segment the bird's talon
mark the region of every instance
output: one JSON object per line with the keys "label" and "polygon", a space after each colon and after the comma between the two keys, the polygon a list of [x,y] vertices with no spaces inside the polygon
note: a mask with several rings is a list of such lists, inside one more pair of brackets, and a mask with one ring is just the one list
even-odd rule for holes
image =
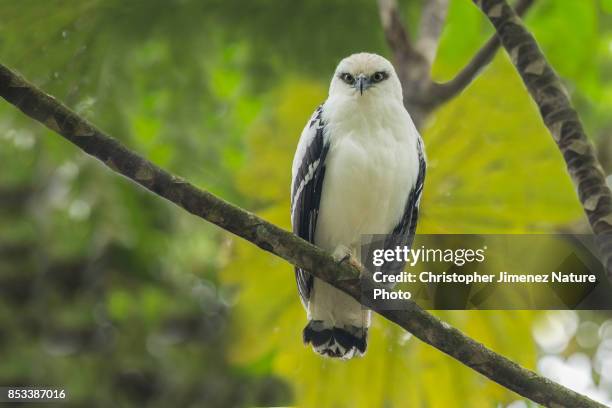
{"label": "bird's talon", "polygon": [[333,251],[332,256],[333,258],[336,263],[340,264],[350,260],[351,258],[351,252],[349,248],[343,245],[340,245],[336,247],[337,248]]}

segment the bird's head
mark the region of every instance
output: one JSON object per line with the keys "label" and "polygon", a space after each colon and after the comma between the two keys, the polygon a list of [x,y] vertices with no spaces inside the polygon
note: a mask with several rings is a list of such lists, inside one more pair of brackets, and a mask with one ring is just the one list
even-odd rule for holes
{"label": "bird's head", "polygon": [[385,98],[396,98],[401,101],[402,99],[402,91],[400,82],[391,63],[386,59],[376,54],[368,53],[357,53],[349,56],[345,58],[338,64],[330,85],[330,96],[335,96],[370,99],[382,97]]}

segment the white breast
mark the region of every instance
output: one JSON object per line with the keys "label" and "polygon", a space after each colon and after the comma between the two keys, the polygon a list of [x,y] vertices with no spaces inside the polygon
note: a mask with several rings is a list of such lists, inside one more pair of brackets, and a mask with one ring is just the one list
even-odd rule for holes
{"label": "white breast", "polygon": [[393,101],[368,105],[347,101],[328,100],[324,107],[323,116],[326,123],[326,133],[330,146],[325,164],[326,168],[315,238],[315,244],[331,251],[340,245],[357,248],[362,234],[385,234],[391,232],[403,214],[409,192],[415,184],[418,173],[417,132],[408,114],[400,103]]}

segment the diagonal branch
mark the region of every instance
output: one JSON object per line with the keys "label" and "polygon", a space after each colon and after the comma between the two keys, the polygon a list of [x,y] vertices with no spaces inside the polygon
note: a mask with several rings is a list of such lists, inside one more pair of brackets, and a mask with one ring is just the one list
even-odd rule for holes
{"label": "diagonal branch", "polygon": [[[453,98],[465,89],[475,78],[493,59],[501,45],[498,37],[495,33],[476,54],[472,58],[464,68],[452,79],[444,83],[434,83],[431,90],[433,99],[437,106]],[[535,0],[519,0],[515,7],[516,13],[521,17],[530,7]]]}
{"label": "diagonal branch", "polygon": [[495,28],[500,39],[538,108],[545,124],[556,143],[565,161],[569,173],[578,193],[579,199],[583,207],[595,236],[603,263],[606,268],[608,276],[612,279],[612,194],[606,182],[604,173],[596,156],[594,148],[585,133],[580,118],[572,106],[567,93],[560,79],[548,63],[534,38],[523,25],[516,12],[503,0],[475,0]]}
{"label": "diagonal branch", "polygon": [[[430,66],[425,56],[414,45],[402,21],[401,15],[396,0],[377,0],[381,23],[387,41],[393,53],[393,60],[404,91],[405,101],[410,107],[410,101],[414,98],[413,94],[418,94],[420,89],[420,85],[426,85],[430,82],[429,77]],[[415,109],[411,110],[411,114]]]}
{"label": "diagonal branch", "polygon": [[380,19],[386,39],[392,50],[396,60],[403,60],[409,55],[415,52],[407,31],[404,26],[398,8],[396,0],[378,0],[378,4]]}
{"label": "diagonal branch", "polygon": [[411,301],[400,301],[396,310],[380,310],[380,305],[372,304],[362,299],[373,299],[373,296],[362,296],[361,284],[365,283],[370,290],[383,287],[368,279],[360,279],[363,269],[349,263],[336,263],[329,254],[292,234],[171,174],[123,146],[120,142],[102,132],[52,97],[46,94],[4,66],[0,65],[0,96],[29,116],[45,125],[90,155],[98,159],[113,171],[121,174],[161,197],[174,203],[189,212],[241,237],[297,266],[310,271],[314,275],[338,288],[429,344],[496,382],[525,397],[547,406],[598,407],[602,405],[526,369],[485,347],[422,309]]}
{"label": "diagonal branch", "polygon": [[[430,65],[425,55],[413,44],[403,23],[396,0],[377,0],[381,24],[388,44],[393,54],[393,62],[402,86],[404,102],[405,107],[410,113],[417,128],[421,126],[429,112],[428,101],[424,101],[422,97],[427,94],[426,90],[431,85],[430,72]],[[442,0],[434,0],[437,2]]]}
{"label": "diagonal branch", "polygon": [[439,39],[445,22],[448,9],[448,0],[425,0],[421,14],[419,25],[419,31],[416,44],[416,48],[426,59],[430,68],[434,61],[439,43]]}

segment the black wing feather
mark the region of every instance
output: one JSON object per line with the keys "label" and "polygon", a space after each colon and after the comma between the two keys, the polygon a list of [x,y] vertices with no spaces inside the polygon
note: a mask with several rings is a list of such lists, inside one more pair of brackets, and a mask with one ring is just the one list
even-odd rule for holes
{"label": "black wing feather", "polygon": [[[292,220],[293,232],[300,237],[314,244],[315,233],[325,171],[325,160],[329,146],[324,140],[324,124],[322,118],[322,109],[320,105],[309,124],[309,128],[314,131],[314,135],[306,149],[293,183],[292,200]],[[313,284],[313,277],[308,272],[296,267],[295,271],[298,290],[304,304],[309,300]]]}
{"label": "black wing feather", "polygon": [[[419,136],[417,140],[417,148],[419,164],[419,169],[416,182],[409,194],[402,217],[391,233],[387,237],[384,243],[384,249],[394,249],[398,246],[406,246],[410,248],[414,240],[419,214],[419,206],[422,194],[426,172],[426,162],[422,140]],[[387,274],[397,274],[404,266],[404,262],[388,262],[383,265],[381,271]]]}

